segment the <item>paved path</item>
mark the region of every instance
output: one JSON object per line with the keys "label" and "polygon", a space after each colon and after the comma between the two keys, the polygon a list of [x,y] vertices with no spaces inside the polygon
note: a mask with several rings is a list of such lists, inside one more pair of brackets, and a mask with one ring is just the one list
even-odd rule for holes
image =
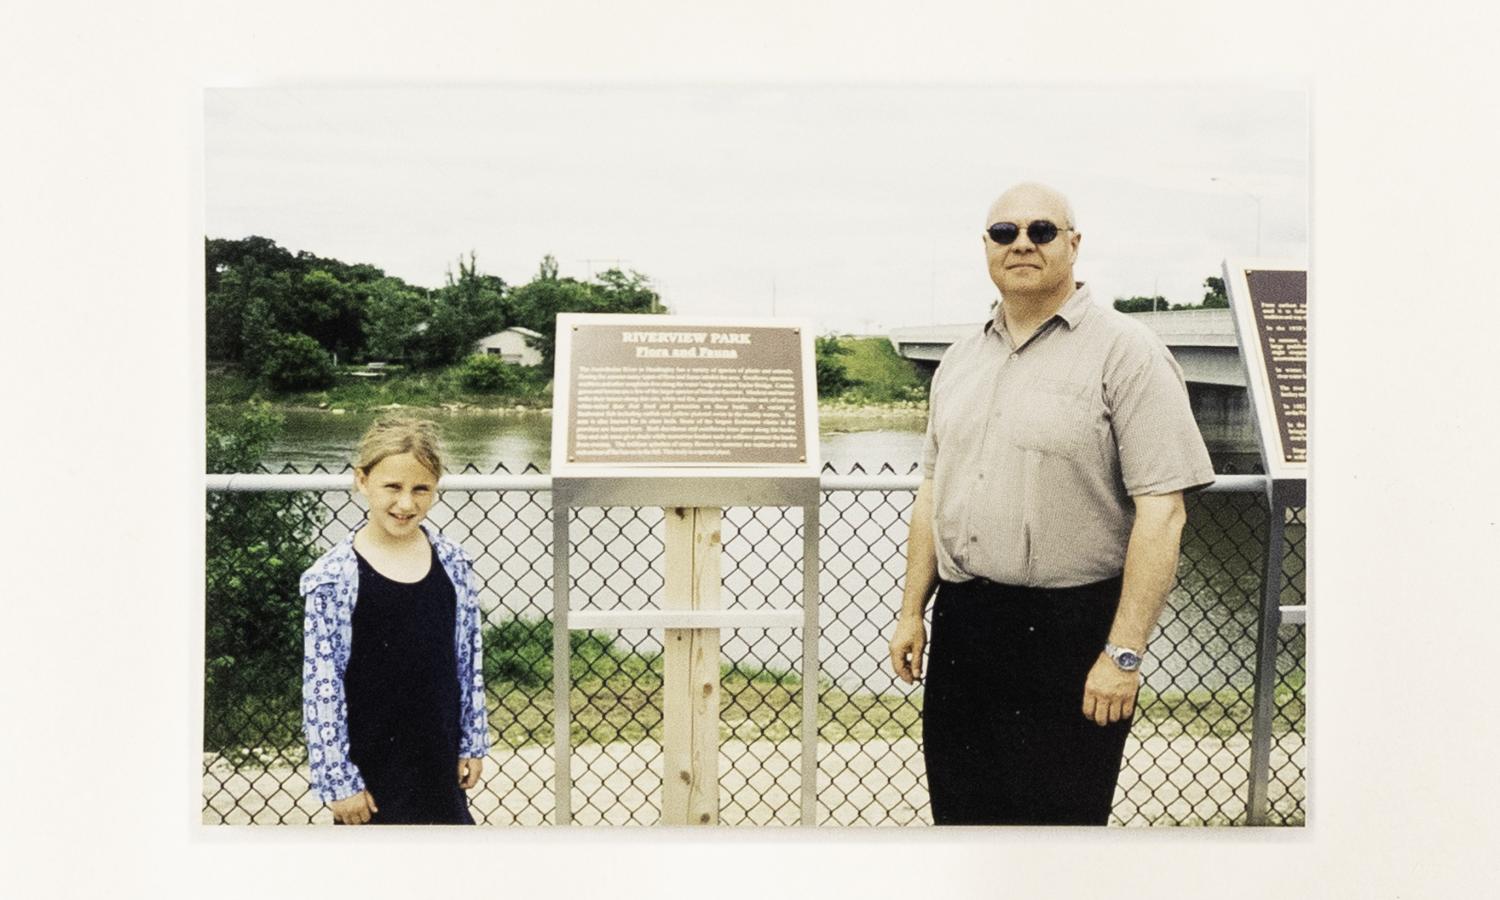
{"label": "paved path", "polygon": [[[1230,824],[1244,819],[1249,741],[1239,737],[1224,740],[1183,736],[1170,740],[1159,736],[1130,744],[1116,796],[1116,823]],[[920,750],[914,740],[826,744],[819,747],[819,825],[931,825]],[[651,825],[657,822],[660,785],[660,747],[652,741],[635,744],[586,745],[574,749],[574,822],[580,825]],[[303,769],[286,765],[235,769],[228,762],[207,757],[204,781],[204,824],[299,824],[331,822],[331,813],[311,794]],[[799,744],[794,742],[726,742],[721,748],[721,825],[796,825],[800,800]],[[475,818],[491,825],[545,825],[551,819],[553,759],[551,748],[531,747],[490,754],[481,787],[470,795]],[[1288,788],[1273,777],[1270,792],[1273,808],[1289,821],[1301,823],[1305,786],[1300,780]],[[1271,766],[1276,773],[1289,761],[1287,752],[1273,747]],[[1305,752],[1298,741],[1293,760],[1305,771]]]}

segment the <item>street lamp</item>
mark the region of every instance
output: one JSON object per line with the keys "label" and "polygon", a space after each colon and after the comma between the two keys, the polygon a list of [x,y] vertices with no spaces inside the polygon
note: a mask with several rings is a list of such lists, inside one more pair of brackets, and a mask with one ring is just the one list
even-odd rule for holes
{"label": "street lamp", "polygon": [[1226,179],[1213,175],[1209,180],[1226,186],[1252,199],[1256,205],[1257,216],[1256,223],[1256,256],[1260,257],[1261,251],[1262,199],[1260,195],[1236,186]]}

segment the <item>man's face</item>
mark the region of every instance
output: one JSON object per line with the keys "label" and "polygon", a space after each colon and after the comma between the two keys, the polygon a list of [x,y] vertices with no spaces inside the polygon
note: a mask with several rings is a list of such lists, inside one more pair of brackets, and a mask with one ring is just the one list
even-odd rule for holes
{"label": "man's face", "polygon": [[[991,206],[985,228],[997,223],[1010,222],[1017,226],[1019,233],[1014,242],[1004,245],[995,242],[986,231],[982,238],[985,246],[990,277],[1004,297],[1016,299],[1049,299],[1055,296],[1064,298],[1072,291],[1074,284],[1073,269],[1081,236],[1072,230],[1066,206],[1061,197],[1050,191],[1036,186],[1021,186],[1005,193]],[[1036,244],[1027,232],[1028,226],[1034,221],[1050,221],[1059,228],[1056,237],[1048,243]]]}

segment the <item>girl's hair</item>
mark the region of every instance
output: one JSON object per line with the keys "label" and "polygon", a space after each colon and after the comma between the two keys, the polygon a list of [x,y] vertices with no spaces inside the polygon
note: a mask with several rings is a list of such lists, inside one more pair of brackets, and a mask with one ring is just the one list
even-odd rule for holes
{"label": "girl's hair", "polygon": [[433,421],[399,416],[388,416],[376,420],[365,433],[360,441],[354,463],[355,468],[366,475],[382,460],[390,456],[410,453],[437,477],[441,477],[443,470],[438,426]]}

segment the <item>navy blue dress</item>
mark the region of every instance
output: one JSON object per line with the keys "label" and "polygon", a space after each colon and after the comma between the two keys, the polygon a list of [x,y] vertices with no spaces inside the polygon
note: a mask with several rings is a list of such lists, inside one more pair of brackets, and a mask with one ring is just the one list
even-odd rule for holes
{"label": "navy blue dress", "polygon": [[456,597],[454,587],[433,551],[428,575],[416,583],[398,582],[383,576],[359,555],[358,596],[353,615],[351,653],[345,676],[351,761],[357,766],[379,811],[371,817],[371,824],[474,824],[463,789],[458,784],[460,690],[454,644]]}

